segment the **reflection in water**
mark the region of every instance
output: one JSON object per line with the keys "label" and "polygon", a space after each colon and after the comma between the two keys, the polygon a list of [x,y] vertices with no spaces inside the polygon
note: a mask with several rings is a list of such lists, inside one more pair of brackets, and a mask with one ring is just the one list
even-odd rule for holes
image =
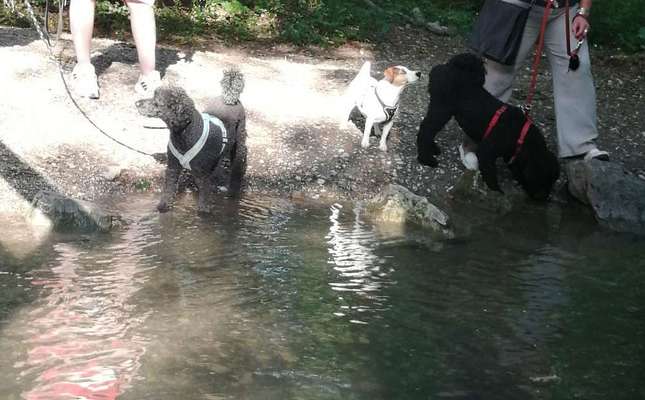
{"label": "reflection in water", "polygon": [[504,317],[513,323],[509,324],[513,331],[512,340],[504,340],[497,348],[500,365],[511,367],[520,367],[526,365],[530,359],[534,366],[542,366],[532,371],[526,368],[527,373],[533,377],[553,374],[552,368],[548,365],[550,361],[544,359],[545,354],[534,349],[546,346],[551,339],[559,334],[558,314],[557,310],[567,307],[569,302],[569,296],[567,288],[563,286],[563,280],[566,269],[575,265],[580,260],[567,252],[550,245],[546,245],[538,248],[531,254],[512,263],[512,276],[521,289],[521,298],[517,301],[524,306],[520,308],[509,307]]}
{"label": "reflection in water", "polygon": [[[131,296],[144,285],[145,279],[141,272],[142,247],[153,241],[146,225],[133,225],[118,244],[106,247],[98,254],[88,255],[78,243],[60,243],[53,249],[59,256],[50,262],[51,277],[32,281],[33,285],[42,287],[48,293],[34,310],[29,313],[26,325],[28,337],[24,341],[28,348],[26,360],[14,366],[22,370],[22,375],[36,375],[33,386],[22,395],[30,400],[71,398],[113,400],[129,386],[140,365],[140,359],[145,351],[147,339],[136,334],[137,327],[149,316],[147,312],[135,313],[135,305],[130,303]],[[145,262],[150,267],[151,263],[149,259]]]}
{"label": "reflection in water", "polygon": [[53,235],[25,253],[16,252],[29,237],[19,232],[0,243],[0,399],[184,400],[225,399],[271,400],[458,399],[540,399],[559,392],[558,398],[605,398],[630,400],[645,397],[642,334],[645,328],[644,310],[642,241],[606,234],[565,235],[522,214],[475,230],[472,236],[429,248],[420,230],[387,231],[364,220],[362,208],[297,207],[287,201],[247,196],[238,201],[220,200],[212,216],[198,217],[193,199],[181,200],[171,214],[154,213],[155,197],[134,195],[121,205],[125,219],[132,222],[121,231],[108,235],[74,237]]}
{"label": "reflection in water", "polygon": [[[331,258],[329,262],[338,273],[339,282],[331,282],[330,285],[333,290],[339,292],[353,292],[368,300],[366,304],[342,305],[341,310],[334,315],[343,316],[349,313],[354,318],[350,322],[361,323],[367,323],[360,317],[356,317],[356,313],[362,313],[368,311],[382,310],[386,308],[387,297],[383,292],[384,287],[392,283],[387,279],[393,270],[386,262],[386,259],[375,254],[375,250],[378,246],[378,240],[372,226],[364,223],[360,217],[362,209],[359,205],[353,211],[354,218],[346,223],[341,220],[342,205],[336,204],[330,207],[331,213],[329,219],[331,224],[327,238]],[[340,300],[345,300],[341,295]]]}

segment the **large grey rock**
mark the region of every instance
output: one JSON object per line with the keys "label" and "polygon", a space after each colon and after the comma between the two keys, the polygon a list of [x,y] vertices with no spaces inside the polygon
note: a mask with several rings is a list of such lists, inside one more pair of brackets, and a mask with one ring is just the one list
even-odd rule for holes
{"label": "large grey rock", "polygon": [[109,213],[99,207],[93,203],[86,201],[71,199],[60,194],[48,191],[41,191],[37,193],[32,202],[32,207],[29,218],[36,225],[50,224],[53,231],[64,232],[106,232],[112,229],[116,222],[121,219],[117,216]]}
{"label": "large grey rock", "polygon": [[596,219],[601,225],[616,231],[640,234],[645,234],[645,182],[619,165],[614,163],[595,160],[588,161],[576,161],[568,163],[565,168],[568,179],[568,187],[571,195],[593,209]]}
{"label": "large grey rock", "polygon": [[378,222],[397,223],[401,224],[408,223],[416,224],[429,229],[446,238],[454,238],[454,232],[450,224],[449,218],[447,214],[431,203],[424,197],[416,195],[404,187],[399,185],[389,184],[382,192],[366,203],[365,210],[369,217]]}

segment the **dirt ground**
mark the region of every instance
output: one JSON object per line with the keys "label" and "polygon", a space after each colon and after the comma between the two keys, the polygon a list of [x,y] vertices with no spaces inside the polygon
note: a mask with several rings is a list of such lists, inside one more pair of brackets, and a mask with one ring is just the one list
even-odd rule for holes
{"label": "dirt ground", "polygon": [[[247,111],[249,156],[245,187],[247,191],[304,198],[363,199],[390,182],[403,185],[420,195],[438,197],[454,184],[463,169],[456,152],[461,133],[453,121],[437,139],[443,150],[439,168],[429,170],[416,162],[416,133],[427,107],[427,72],[435,65],[466,49],[462,38],[436,35],[405,26],[392,32],[386,41],[377,44],[353,43],[334,49],[295,49],[285,45],[269,46],[254,44],[226,47],[217,42],[205,43],[198,48],[179,48],[161,44],[158,49],[158,66],[164,81],[183,86],[199,105],[218,93],[222,69],[235,66],[245,74],[246,86],[242,99]],[[88,122],[68,97],[56,63],[49,60],[47,48],[32,30],[0,27],[0,78],[2,93],[0,108],[0,212],[22,211],[37,192],[46,187],[79,199],[93,200],[103,196],[139,190],[159,190],[164,166],[107,138]],[[597,87],[600,136],[598,143],[616,161],[645,178],[645,84],[643,55],[622,56],[594,47],[591,58]],[[136,113],[133,86],[137,78],[136,51],[132,44],[104,39],[93,40],[93,61],[98,71],[102,97],[98,100],[78,99],[78,103],[90,119],[116,139],[145,153],[165,152],[168,133],[160,120],[145,119]],[[374,137],[368,150],[360,147],[361,124],[338,128],[336,108],[340,94],[366,59],[372,61],[372,74],[378,77],[388,65],[401,64],[425,74],[420,82],[409,87],[403,95],[400,112],[391,133],[387,153],[381,152]],[[549,72],[543,64],[532,113],[553,147],[554,121]],[[69,81],[74,58],[70,36],[65,36],[53,48]],[[522,100],[527,93],[529,69],[527,65],[517,83],[514,98]]]}

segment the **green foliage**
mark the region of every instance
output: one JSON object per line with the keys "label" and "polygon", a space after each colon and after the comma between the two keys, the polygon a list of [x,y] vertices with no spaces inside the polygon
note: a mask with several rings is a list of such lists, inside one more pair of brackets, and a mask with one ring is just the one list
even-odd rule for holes
{"label": "green foliage", "polygon": [[[389,33],[393,25],[406,24],[413,20],[411,10],[417,7],[425,22],[437,21],[463,34],[468,32],[484,0],[399,0],[388,3],[378,0],[157,0],[166,5],[157,7],[157,21],[160,39],[191,41],[204,36],[217,35],[222,38],[236,41],[269,39],[283,41],[301,45],[336,45],[351,40],[378,41]],[[645,0],[624,0],[620,1],[595,1],[593,6],[591,40],[595,43],[612,47],[620,47],[622,51],[633,52],[645,50]],[[127,7],[119,0],[97,0],[96,28],[99,34],[122,36],[130,35]],[[28,22],[17,13],[2,7],[0,11],[0,24],[27,26]],[[42,9],[45,0],[32,0],[33,5]]]}
{"label": "green foliage", "polygon": [[645,15],[643,11],[645,8],[645,0],[623,0],[621,1],[597,1],[593,2],[591,21],[592,28],[590,36],[593,41],[600,44],[611,46],[618,46],[629,52],[633,52],[645,49]]}
{"label": "green foliage", "polygon": [[143,178],[136,180],[133,185],[136,190],[144,192],[150,190],[151,186],[152,186],[151,182],[147,179]]}
{"label": "green foliage", "polygon": [[97,4],[95,14],[95,29],[100,32],[112,33],[117,36],[121,36],[130,30],[129,20],[129,16],[127,8],[123,3],[112,3],[108,1],[97,1]]}
{"label": "green foliage", "polygon": [[20,14],[7,8],[3,6],[0,9],[0,25],[13,26],[27,28],[31,26],[28,18],[24,14]]}

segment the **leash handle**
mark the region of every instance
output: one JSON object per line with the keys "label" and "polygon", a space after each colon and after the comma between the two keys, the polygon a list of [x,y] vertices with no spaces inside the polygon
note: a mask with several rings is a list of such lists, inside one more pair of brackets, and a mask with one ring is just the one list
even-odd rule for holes
{"label": "leash handle", "polygon": [[584,39],[579,40],[575,49],[571,50],[571,41],[570,36],[571,34],[570,17],[569,0],[566,0],[565,5],[566,9],[565,14],[566,12],[565,29],[567,51],[567,55],[569,56],[569,71],[575,71],[579,68],[580,64],[580,60],[578,54],[579,50],[583,43]]}
{"label": "leash handle", "polygon": [[544,39],[546,27],[551,9],[553,4],[553,0],[547,0],[547,2],[541,23],[538,44],[536,47],[532,70],[531,80],[525,105],[522,108],[527,116],[529,114],[537,82],[537,74],[544,45]]}

